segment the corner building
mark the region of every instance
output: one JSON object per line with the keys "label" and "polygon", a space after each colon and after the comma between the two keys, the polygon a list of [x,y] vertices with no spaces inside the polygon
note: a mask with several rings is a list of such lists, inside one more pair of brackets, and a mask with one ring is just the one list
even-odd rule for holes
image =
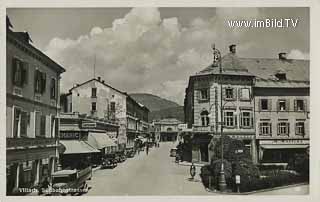
{"label": "corner building", "polygon": [[60,75],[66,70],[32,45],[30,37],[27,32],[13,32],[7,17],[6,62],[6,155],[7,194],[10,195],[24,194],[18,192],[19,188],[30,188],[37,187],[45,178],[50,177],[51,173],[57,169],[58,156],[59,118],[59,97]]}

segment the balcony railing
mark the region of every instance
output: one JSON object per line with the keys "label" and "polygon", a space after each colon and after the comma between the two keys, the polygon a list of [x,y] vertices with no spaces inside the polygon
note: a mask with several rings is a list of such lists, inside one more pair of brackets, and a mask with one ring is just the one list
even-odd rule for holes
{"label": "balcony railing", "polygon": [[36,137],[38,138],[7,138],[6,140],[6,144],[7,148],[14,147],[22,147],[39,146],[51,145],[55,144],[56,139],[54,138],[40,138]]}
{"label": "balcony railing", "polygon": [[210,132],[214,130],[213,126],[203,126],[193,125],[193,131],[198,132]]}

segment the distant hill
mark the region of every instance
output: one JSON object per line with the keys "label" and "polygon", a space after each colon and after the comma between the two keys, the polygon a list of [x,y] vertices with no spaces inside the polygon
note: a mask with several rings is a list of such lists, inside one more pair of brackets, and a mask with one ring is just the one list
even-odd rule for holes
{"label": "distant hill", "polygon": [[134,93],[129,95],[138,102],[144,105],[151,111],[158,111],[163,109],[174,108],[172,107],[177,107],[181,106],[172,101],[167,100],[155,95],[143,93]]}
{"label": "distant hill", "polygon": [[151,121],[157,119],[171,118],[175,118],[183,122],[184,122],[184,113],[183,106],[178,106],[180,107],[176,107],[154,111],[150,112],[149,116],[149,120]]}
{"label": "distant hill", "polygon": [[184,114],[183,107],[178,104],[174,102],[160,97],[155,95],[143,93],[134,93],[129,95],[138,102],[144,105],[150,110],[149,119],[151,121],[155,119],[171,118],[175,118],[181,121],[184,121]]}

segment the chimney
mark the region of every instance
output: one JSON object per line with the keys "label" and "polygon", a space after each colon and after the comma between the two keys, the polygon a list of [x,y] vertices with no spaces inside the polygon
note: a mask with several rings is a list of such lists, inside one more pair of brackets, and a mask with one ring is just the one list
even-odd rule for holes
{"label": "chimney", "polygon": [[101,79],[100,75],[98,78],[98,81],[102,80]]}
{"label": "chimney", "polygon": [[103,79],[102,81],[103,85],[105,82]]}
{"label": "chimney", "polygon": [[287,53],[283,52],[282,52],[278,54],[279,58],[279,60],[286,60],[287,58]]}
{"label": "chimney", "polygon": [[229,49],[230,53],[235,54],[236,52],[236,46],[237,45],[233,44],[229,46]]}

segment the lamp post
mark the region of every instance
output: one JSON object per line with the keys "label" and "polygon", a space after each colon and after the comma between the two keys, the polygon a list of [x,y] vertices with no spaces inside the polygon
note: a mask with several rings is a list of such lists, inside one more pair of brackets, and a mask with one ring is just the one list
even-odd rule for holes
{"label": "lamp post", "polygon": [[223,94],[222,90],[222,71],[221,58],[221,54],[219,50],[215,48],[215,45],[212,46],[213,52],[213,65],[218,66],[219,66],[219,71],[220,89],[220,129],[221,147],[221,167],[218,185],[219,185],[219,190],[221,191],[225,191],[226,189],[226,182],[224,168],[224,150],[223,131],[223,108],[222,98]]}

